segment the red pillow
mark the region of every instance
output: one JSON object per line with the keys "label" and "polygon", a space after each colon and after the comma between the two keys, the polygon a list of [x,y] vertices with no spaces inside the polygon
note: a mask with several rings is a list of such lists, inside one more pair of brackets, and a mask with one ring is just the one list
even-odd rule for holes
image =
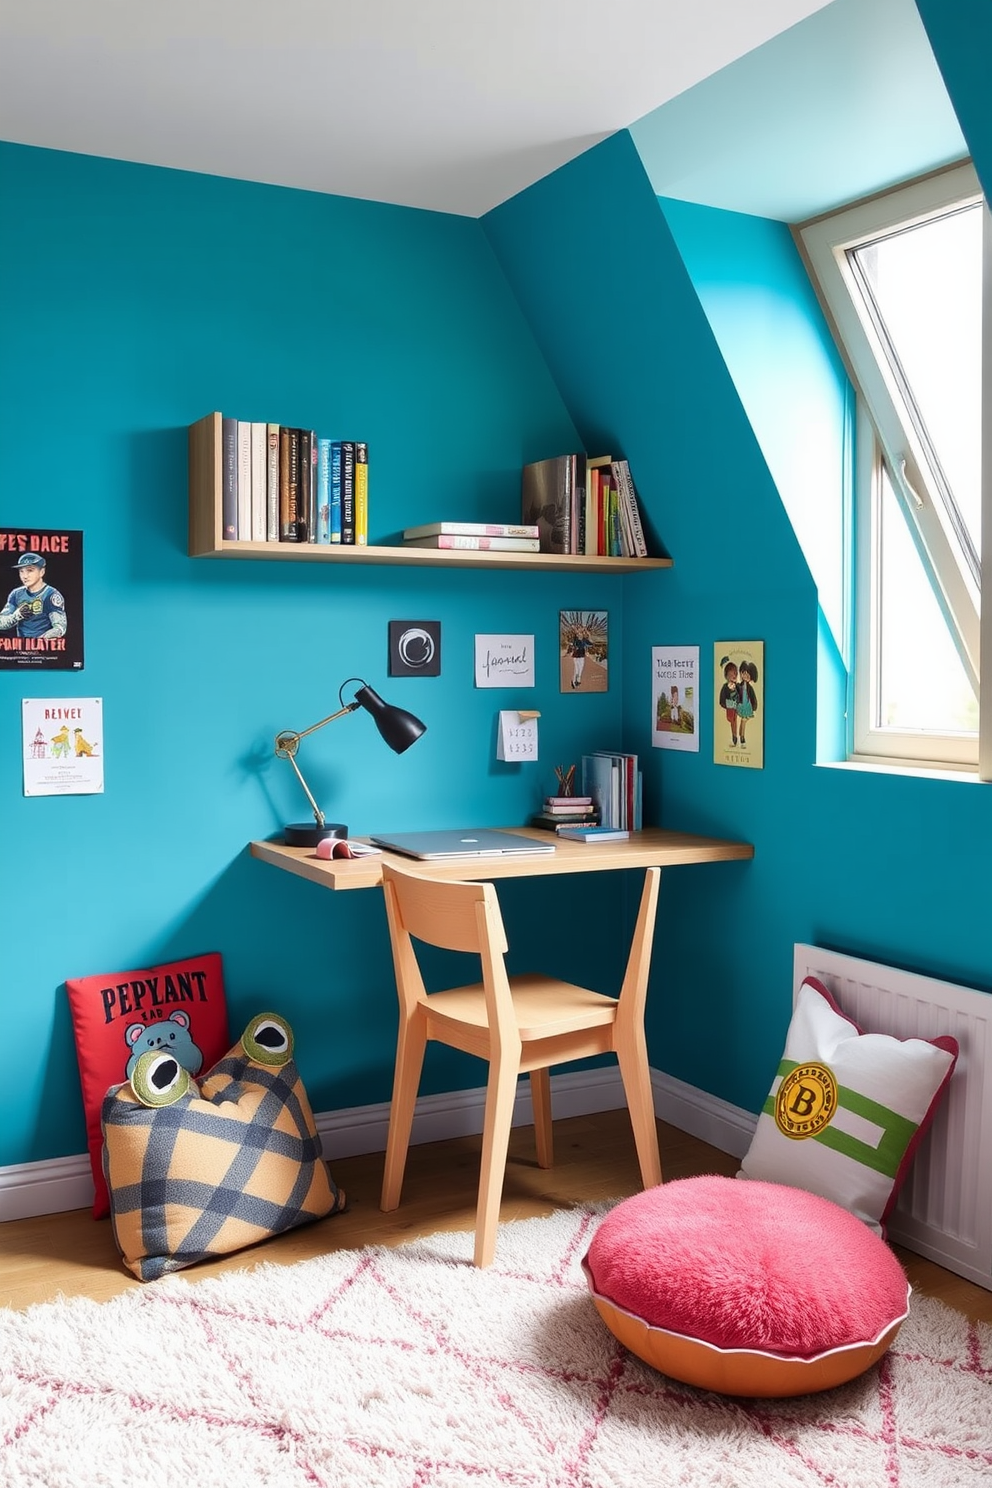
{"label": "red pillow", "polygon": [[212,1067],[230,1046],[221,956],[214,952],[145,969],[66,980],[77,1051],[94,1188],[93,1218],[109,1216],[110,1202],[102,1164],[101,1104],[109,1088],[128,1079],[139,1056],[150,1049],[166,1048],[191,1075]]}

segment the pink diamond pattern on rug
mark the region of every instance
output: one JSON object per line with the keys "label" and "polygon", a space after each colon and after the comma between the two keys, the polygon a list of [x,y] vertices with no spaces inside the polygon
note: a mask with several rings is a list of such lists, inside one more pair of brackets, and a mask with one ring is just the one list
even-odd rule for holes
{"label": "pink diamond pattern on rug", "polygon": [[482,1272],[470,1265],[472,1234],[440,1235],[397,1249],[338,1252],[291,1267],[266,1265],[198,1283],[170,1276],[106,1303],[64,1302],[0,1316],[0,1475],[4,1488],[123,1488],[152,1481],[229,1482],[280,1488],[661,1488],[978,1488],[992,1480],[992,1330],[919,1297],[891,1353],[862,1379],[821,1395],[765,1402],[724,1398],[675,1383],[626,1353],[598,1319],[578,1265],[603,1210],[578,1209],[501,1228],[495,1265]]}

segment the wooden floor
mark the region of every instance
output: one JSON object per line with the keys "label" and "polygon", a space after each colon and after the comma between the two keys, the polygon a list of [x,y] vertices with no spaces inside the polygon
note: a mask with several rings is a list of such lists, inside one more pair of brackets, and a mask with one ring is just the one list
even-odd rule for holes
{"label": "wooden floor", "polygon": [[[219,1261],[202,1264],[183,1274],[191,1281],[269,1261],[285,1265],[331,1250],[374,1244],[390,1245],[436,1231],[473,1228],[481,1139],[463,1138],[411,1148],[400,1209],[384,1216],[378,1208],[383,1158],[381,1153],[341,1160],[331,1165],[336,1182],[349,1194],[347,1211]],[[628,1116],[623,1110],[555,1122],[555,1168],[543,1171],[535,1165],[532,1129],[519,1127],[513,1133],[501,1215],[503,1222],[548,1214],[557,1207],[627,1196],[640,1188]],[[101,1301],[142,1285],[125,1270],[116,1249],[109,1221],[94,1222],[87,1210],[0,1224],[0,1305],[21,1309],[59,1296],[85,1296]],[[907,1251],[897,1251],[915,1290],[940,1299],[973,1319],[992,1322],[992,1294]],[[660,1122],[662,1158],[666,1180],[703,1173],[735,1174],[738,1161]]]}

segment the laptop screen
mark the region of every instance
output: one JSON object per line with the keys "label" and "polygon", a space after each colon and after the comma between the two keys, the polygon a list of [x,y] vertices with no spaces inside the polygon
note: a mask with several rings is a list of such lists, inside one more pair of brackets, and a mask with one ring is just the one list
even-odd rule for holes
{"label": "laptop screen", "polygon": [[383,848],[418,859],[501,857],[545,854],[555,852],[555,843],[538,841],[509,832],[486,828],[482,829],[449,829],[388,835],[372,835],[370,840]]}

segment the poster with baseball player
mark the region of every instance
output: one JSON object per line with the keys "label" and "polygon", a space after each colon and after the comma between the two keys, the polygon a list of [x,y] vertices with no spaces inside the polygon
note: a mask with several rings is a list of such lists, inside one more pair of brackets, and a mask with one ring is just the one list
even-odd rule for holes
{"label": "poster with baseball player", "polygon": [[83,670],[83,627],[82,532],[21,527],[0,527],[0,668],[57,669]]}

